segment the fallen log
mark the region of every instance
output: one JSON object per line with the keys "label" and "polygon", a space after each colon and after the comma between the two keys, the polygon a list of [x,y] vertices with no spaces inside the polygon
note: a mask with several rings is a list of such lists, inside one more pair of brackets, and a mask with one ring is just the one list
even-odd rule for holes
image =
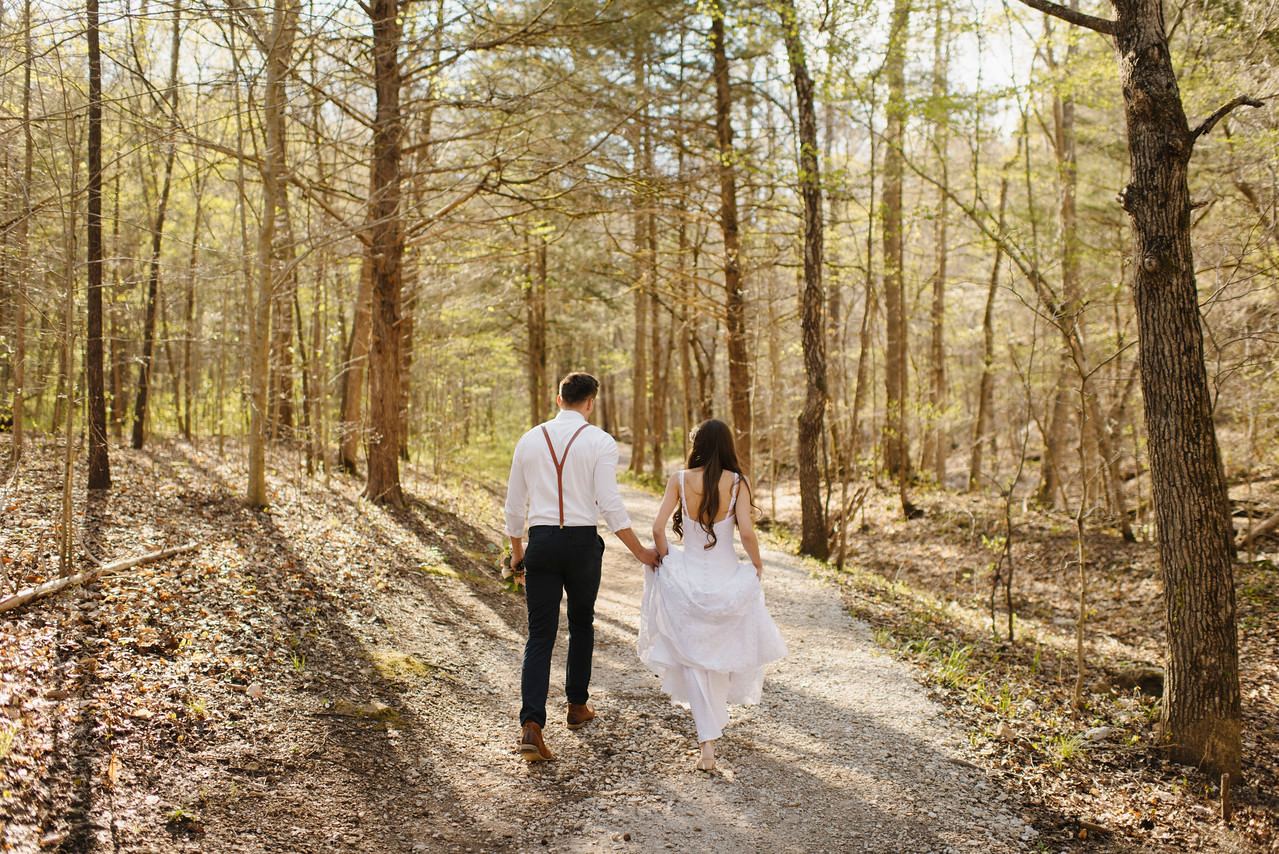
{"label": "fallen log", "polygon": [[1248,531],[1243,532],[1237,542],[1236,548],[1240,550],[1246,549],[1256,540],[1279,528],[1279,513],[1276,513]]}
{"label": "fallen log", "polygon": [[195,541],[186,544],[104,564],[84,572],[55,579],[20,591],[0,601],[0,612],[7,611],[60,591],[68,587],[90,581],[103,574],[161,560],[173,555],[193,550],[199,546]]}

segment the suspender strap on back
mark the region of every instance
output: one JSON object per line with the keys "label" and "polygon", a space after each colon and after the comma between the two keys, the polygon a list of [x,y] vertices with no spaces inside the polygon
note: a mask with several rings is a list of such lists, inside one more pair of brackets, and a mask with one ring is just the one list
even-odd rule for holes
{"label": "suspender strap on back", "polygon": [[557,489],[559,505],[559,519],[560,527],[564,528],[564,505],[562,479],[563,473],[563,467],[570,449],[577,437],[589,424],[583,424],[572,436],[566,446],[562,457],[557,457],[549,432],[543,424],[541,429],[547,444],[557,475]]}

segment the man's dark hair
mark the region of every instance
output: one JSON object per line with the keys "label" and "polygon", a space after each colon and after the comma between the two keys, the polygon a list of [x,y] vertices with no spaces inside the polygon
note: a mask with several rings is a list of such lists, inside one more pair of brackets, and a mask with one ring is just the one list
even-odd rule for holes
{"label": "man's dark hair", "polygon": [[573,372],[568,374],[559,382],[559,396],[565,406],[575,406],[597,395],[599,388],[599,381],[593,375],[583,372]]}

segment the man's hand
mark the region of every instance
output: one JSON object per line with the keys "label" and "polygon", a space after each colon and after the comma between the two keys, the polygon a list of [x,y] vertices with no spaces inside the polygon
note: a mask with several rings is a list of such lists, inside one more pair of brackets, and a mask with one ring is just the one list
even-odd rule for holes
{"label": "man's hand", "polygon": [[640,561],[647,567],[655,570],[661,562],[661,556],[654,548],[644,548],[641,555],[637,555]]}

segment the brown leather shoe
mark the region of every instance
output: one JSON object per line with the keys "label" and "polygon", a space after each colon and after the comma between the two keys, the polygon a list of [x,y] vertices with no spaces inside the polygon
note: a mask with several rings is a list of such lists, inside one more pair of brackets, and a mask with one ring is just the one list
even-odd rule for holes
{"label": "brown leather shoe", "polygon": [[567,725],[568,729],[573,730],[578,729],[584,726],[595,717],[595,712],[586,704],[582,704],[568,703]]}
{"label": "brown leather shoe", "polygon": [[542,735],[542,728],[536,723],[531,721],[524,724],[519,745],[519,752],[522,759],[531,762],[547,761],[553,759],[552,755],[545,745]]}

